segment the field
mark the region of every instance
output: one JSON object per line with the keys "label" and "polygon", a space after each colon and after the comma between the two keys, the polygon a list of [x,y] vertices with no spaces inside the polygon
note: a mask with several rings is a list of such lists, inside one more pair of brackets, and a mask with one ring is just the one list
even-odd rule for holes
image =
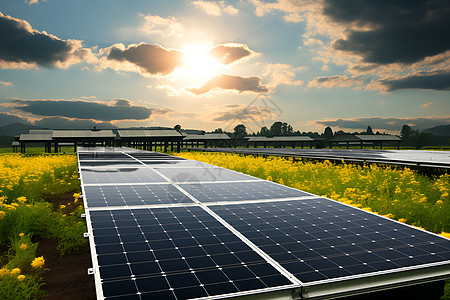
{"label": "field", "polygon": [[[34,299],[43,296],[43,278],[47,271],[45,254],[40,256],[35,255],[40,241],[51,239],[57,240],[56,247],[61,256],[71,254],[87,242],[83,237],[86,227],[85,222],[79,217],[83,211],[82,203],[78,198],[80,189],[78,179],[76,155],[48,155],[26,156],[18,154],[2,154],[0,158],[0,251],[1,255],[0,284],[0,299]],[[68,194],[72,201],[61,204],[58,200]]]}

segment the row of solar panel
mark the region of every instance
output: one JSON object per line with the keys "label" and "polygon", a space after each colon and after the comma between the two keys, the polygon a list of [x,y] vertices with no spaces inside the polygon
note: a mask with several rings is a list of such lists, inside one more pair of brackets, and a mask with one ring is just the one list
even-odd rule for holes
{"label": "row of solar panel", "polygon": [[[144,167],[136,178],[141,178],[150,172],[153,184],[130,184],[130,176],[118,177],[111,181],[105,180],[105,173],[89,173],[100,168],[81,169],[89,224],[99,279],[104,297],[114,299],[182,299],[217,296],[227,297],[241,293],[259,293],[275,289],[280,290],[318,283],[349,280],[414,269],[419,271],[435,265],[443,265],[449,273],[450,241],[446,239],[328,199],[311,196],[307,193],[262,180],[248,181],[248,177],[222,168],[217,180],[212,180],[198,168],[189,168],[186,173],[200,176],[201,180],[190,180],[189,175],[178,181],[177,176],[187,170]],[[97,156],[89,154],[80,158],[80,164]],[[113,166],[122,155],[114,155],[109,161]],[[159,154],[150,153],[141,156],[155,156],[155,161],[161,161]],[[164,177],[174,179],[163,182]],[[129,153],[133,158],[139,153]],[[292,202],[292,196],[299,199]],[[114,206],[131,207],[125,209]]]}

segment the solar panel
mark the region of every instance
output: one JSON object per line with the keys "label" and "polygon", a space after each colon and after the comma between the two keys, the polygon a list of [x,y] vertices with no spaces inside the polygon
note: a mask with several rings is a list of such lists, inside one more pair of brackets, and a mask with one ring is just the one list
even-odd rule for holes
{"label": "solar panel", "polygon": [[209,166],[204,168],[188,168],[190,169],[182,168],[156,168],[156,171],[171,179],[173,181],[179,183],[203,182],[205,181],[209,182],[228,181],[256,180],[259,180],[255,178],[244,174],[221,168]]}
{"label": "solar panel", "polygon": [[80,165],[83,169],[83,167],[97,167],[106,166],[104,167],[126,168],[131,166],[135,167],[142,166],[141,162],[129,160],[128,161],[120,160],[103,160],[105,161],[97,160],[82,160],[80,161]]}
{"label": "solar panel", "polygon": [[218,295],[276,288],[281,289],[292,288],[293,283],[273,267],[202,208],[195,207],[184,207],[89,211],[97,256],[103,294],[106,298],[138,295],[147,299],[184,299],[214,296]]}
{"label": "solar panel", "polygon": [[305,197],[314,197],[314,195],[267,181],[259,180],[261,181],[245,182],[227,182],[197,183],[179,184],[179,186],[189,193],[193,195],[198,201],[207,203],[208,202],[235,201],[244,201],[268,199],[279,199]]}
{"label": "solar panel", "polygon": [[229,170],[193,161],[166,159],[167,155],[122,148],[120,153],[108,153],[106,149],[83,157],[79,159],[98,295],[107,299],[155,299],[224,298],[270,292],[297,293],[297,297],[321,299],[444,279],[450,276],[450,240],[335,201]]}
{"label": "solar panel", "polygon": [[174,204],[177,203],[193,203],[193,201],[169,183],[165,184],[141,185],[121,185],[85,186],[87,206],[88,208],[97,207],[126,206],[149,205]]}
{"label": "solar panel", "polygon": [[82,179],[84,184],[95,184],[118,183],[125,183],[129,184],[140,183],[163,182],[167,182],[166,180],[156,173],[149,168],[145,168],[129,166],[128,168],[81,168]]}
{"label": "solar panel", "polygon": [[401,271],[405,267],[420,268],[428,264],[448,262],[450,258],[450,241],[446,239],[358,209],[324,198],[292,201],[209,206],[212,210],[298,278],[304,283],[334,279],[344,280],[350,276],[373,276],[374,272],[391,271]]}

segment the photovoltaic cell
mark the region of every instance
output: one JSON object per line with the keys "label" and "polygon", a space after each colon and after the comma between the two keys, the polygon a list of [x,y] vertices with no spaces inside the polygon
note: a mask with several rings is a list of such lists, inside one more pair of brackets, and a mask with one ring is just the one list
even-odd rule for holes
{"label": "photovoltaic cell", "polygon": [[142,162],[146,165],[150,167],[157,168],[211,168],[212,166],[208,164],[197,161],[187,160],[142,160]]}
{"label": "photovoltaic cell", "polygon": [[127,155],[123,153],[117,152],[79,152],[78,155],[79,160],[105,160],[109,159],[118,160],[133,160],[132,158]]}
{"label": "photovoltaic cell", "polygon": [[226,169],[215,167],[209,166],[204,168],[191,168],[187,169],[183,168],[156,168],[156,170],[169,178],[173,181],[177,183],[195,183],[205,181],[219,182],[220,181],[228,181],[251,180],[255,180],[256,178]]}
{"label": "photovoltaic cell", "polygon": [[305,192],[280,185],[271,182],[260,180],[262,181],[248,182],[232,182],[222,183],[218,182],[214,183],[199,183],[179,184],[179,186],[192,195],[201,202],[238,201],[273,199],[279,199],[297,197],[311,196],[311,194]]}
{"label": "photovoltaic cell", "polygon": [[131,166],[133,167],[137,167],[141,166],[145,167],[140,162],[136,161],[128,160],[130,161],[120,160],[103,160],[105,161],[97,160],[84,160],[86,161],[81,160],[80,163],[81,168],[86,167],[107,167],[126,168]]}
{"label": "photovoltaic cell", "polygon": [[346,276],[368,274],[379,271],[398,270],[405,267],[418,267],[430,263],[444,262],[450,260],[450,241],[428,233],[325,198],[317,198],[295,201],[256,203],[233,205],[210,206],[210,208],[304,283],[337,278],[344,279]]}
{"label": "photovoltaic cell", "polygon": [[166,180],[156,173],[149,168],[133,167],[131,166],[127,168],[82,168],[81,172],[84,184],[95,184],[118,183],[128,183],[130,184],[137,183],[168,182]]}
{"label": "photovoltaic cell", "polygon": [[96,207],[128,206],[147,205],[169,204],[184,203],[194,203],[190,199],[171,184],[167,183],[168,184],[140,185],[123,185],[117,186],[113,185],[101,186],[86,186],[85,188],[87,205],[89,208]]}
{"label": "photovoltaic cell", "polygon": [[185,299],[218,295],[253,290],[259,290],[271,287],[287,288],[292,287],[292,283],[219,222],[199,206],[185,207],[89,211],[95,243],[103,293],[107,299],[117,297],[132,297],[138,294],[145,299]]}

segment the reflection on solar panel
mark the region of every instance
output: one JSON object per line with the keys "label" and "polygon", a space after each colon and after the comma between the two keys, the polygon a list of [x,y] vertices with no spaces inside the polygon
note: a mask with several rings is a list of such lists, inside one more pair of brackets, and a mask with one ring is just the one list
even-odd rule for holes
{"label": "reflection on solar panel", "polygon": [[179,203],[194,203],[188,197],[170,184],[161,184],[159,185],[122,185],[85,186],[87,206],[91,208],[96,207],[125,206],[148,205],[168,204]]}
{"label": "reflection on solar panel", "polygon": [[290,281],[204,210],[199,207],[177,207],[171,208],[137,209],[132,210],[94,211],[90,214],[103,290],[103,296],[110,297],[137,295],[151,299],[186,299],[210,296],[283,286],[293,286]]}
{"label": "reflection on solar panel", "polygon": [[302,281],[304,283],[322,280],[339,278],[343,280],[345,276],[362,275],[369,276],[374,272],[399,269],[446,261],[450,258],[450,241],[438,236],[431,235],[422,231],[324,198],[270,203],[260,203],[218,206],[211,207],[211,209]]}
{"label": "reflection on solar panel", "polygon": [[95,184],[116,183],[126,183],[130,184],[137,183],[165,182],[167,181],[164,179],[149,168],[138,168],[131,166],[127,168],[82,168],[81,172],[84,182],[89,183]]}
{"label": "reflection on solar panel", "polygon": [[218,182],[208,183],[201,183],[179,184],[179,186],[189,193],[196,196],[195,197],[198,201],[203,202],[238,201],[258,200],[273,199],[279,199],[303,197],[307,196],[314,197],[310,194],[299,190],[289,188],[281,185],[266,181],[260,180],[261,181],[245,182],[230,182],[222,183]]}
{"label": "reflection on solar panel", "polygon": [[446,279],[450,277],[450,240],[332,200],[232,171],[193,161],[172,158],[168,155],[123,148],[110,153],[106,150],[81,150],[78,155],[98,299],[167,299],[210,298],[217,299],[273,292],[273,297],[296,297],[300,299],[326,299]]}
{"label": "reflection on solar panel", "polygon": [[156,169],[156,170],[173,181],[179,183],[195,182],[210,181],[214,182],[223,181],[232,181],[253,180],[256,178],[229,170],[221,168],[215,167],[206,167],[204,168],[190,168],[187,170],[183,168],[160,168]]}

